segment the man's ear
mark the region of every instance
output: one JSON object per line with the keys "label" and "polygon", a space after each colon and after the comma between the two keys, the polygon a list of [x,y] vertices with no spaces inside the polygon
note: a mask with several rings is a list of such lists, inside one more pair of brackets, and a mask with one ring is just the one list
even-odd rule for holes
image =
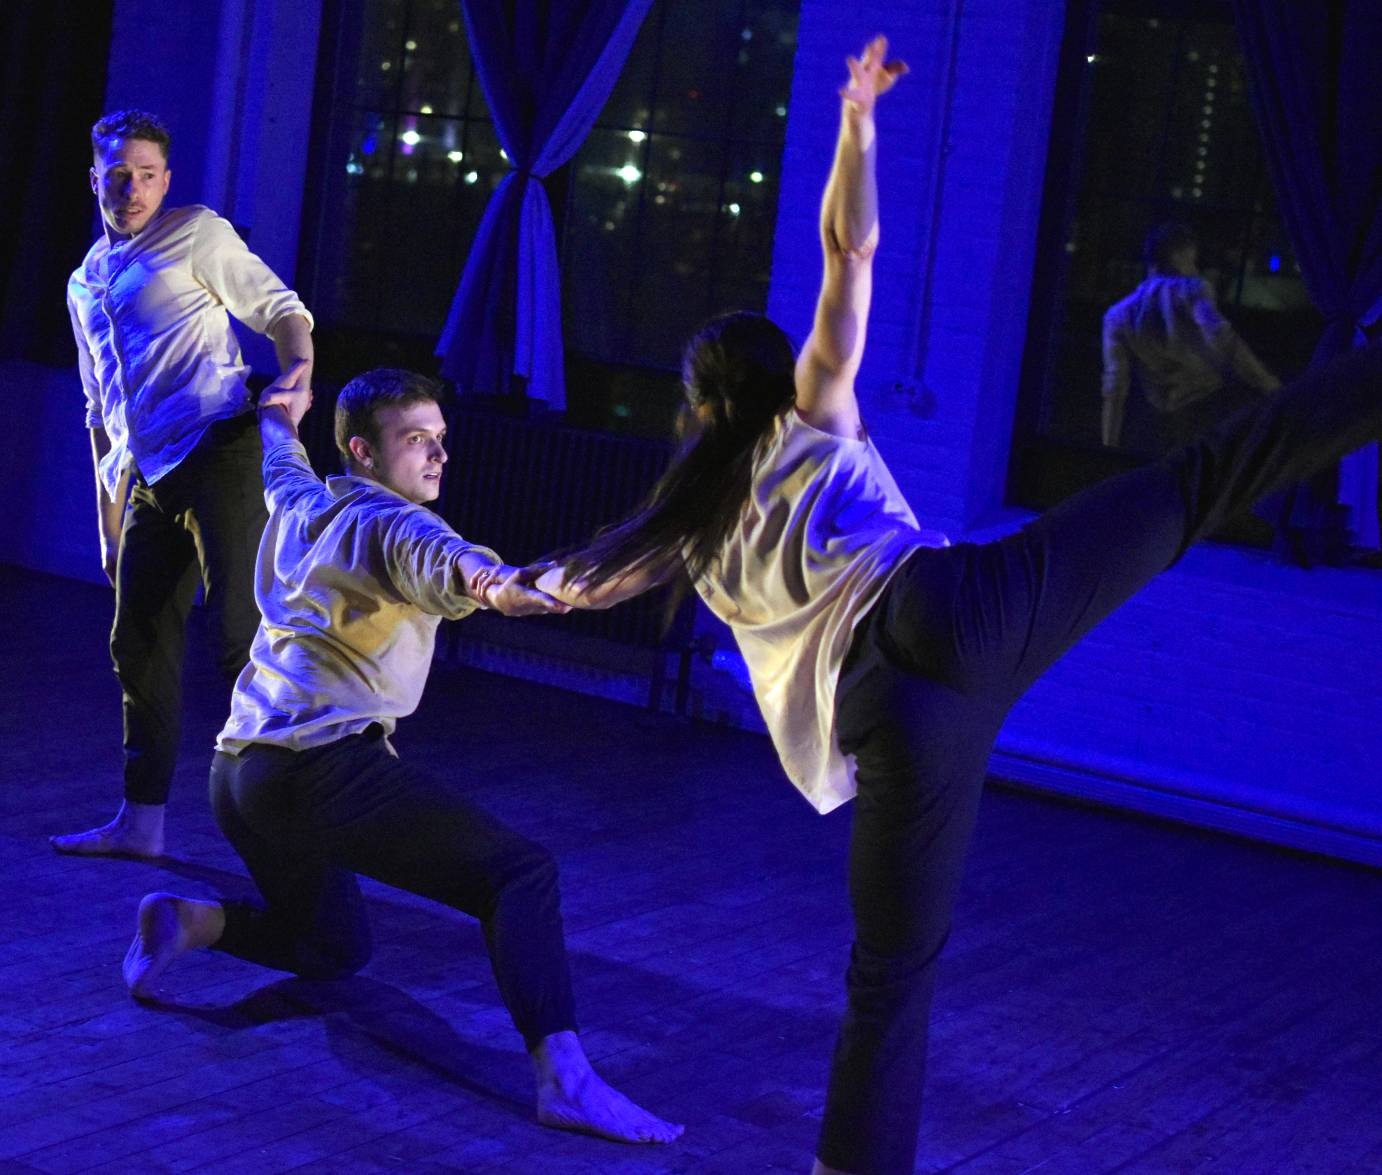
{"label": "man's ear", "polygon": [[94,166],[89,169],[89,177],[90,187],[93,194],[98,194],[99,176]]}
{"label": "man's ear", "polygon": [[362,437],[357,435],[351,437],[348,442],[348,447],[355,461],[364,468],[369,469],[373,467],[373,454],[368,441]]}

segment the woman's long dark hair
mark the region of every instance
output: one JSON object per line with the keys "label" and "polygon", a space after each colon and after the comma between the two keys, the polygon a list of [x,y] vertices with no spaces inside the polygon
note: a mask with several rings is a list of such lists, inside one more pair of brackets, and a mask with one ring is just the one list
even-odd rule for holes
{"label": "woman's long dark hair", "polygon": [[602,530],[580,551],[564,560],[568,578],[596,588],[637,566],[649,566],[668,579],[683,555],[689,579],[695,580],[713,561],[738,520],[749,495],[755,453],[776,419],[794,404],[795,352],[786,334],[763,315],[739,312],[711,319],[692,339],[684,352],[682,376],[688,403],[683,410],[683,442],[672,463],[641,504],[626,519]]}

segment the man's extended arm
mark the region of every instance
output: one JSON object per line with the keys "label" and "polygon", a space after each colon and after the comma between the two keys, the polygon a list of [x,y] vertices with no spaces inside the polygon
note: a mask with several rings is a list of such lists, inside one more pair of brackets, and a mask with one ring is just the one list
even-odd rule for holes
{"label": "man's extended arm", "polygon": [[1275,391],[1281,386],[1280,381],[1257,357],[1215,306],[1211,288],[1202,282],[1199,295],[1195,300],[1192,310],[1195,321],[1207,343],[1226,369],[1244,383],[1263,392]]}
{"label": "man's extended arm", "polygon": [[461,618],[477,605],[511,617],[570,611],[568,606],[534,587],[524,569],[504,563],[491,549],[467,542],[448,527],[434,525],[390,528],[390,542],[385,545],[385,556],[395,588],[422,610],[451,619]]}
{"label": "man's extended arm", "polygon": [[[270,329],[269,336],[273,341],[280,370],[280,379],[274,386],[290,386],[297,391],[307,391],[310,406],[310,386],[314,357],[314,349],[311,333],[312,324],[305,315],[291,314],[277,320]],[[283,385],[283,379],[292,377],[293,385]]]}
{"label": "man's extended arm", "polygon": [[270,267],[249,249],[227,220],[210,213],[200,219],[191,261],[193,275],[240,321],[273,340],[281,373],[278,385],[294,369],[300,373],[293,390],[305,390],[309,387],[314,354],[311,337],[312,317],[295,292],[286,287]]}
{"label": "man's extended arm", "polygon": [[312,402],[312,392],[304,373],[310,362],[302,358],[267,388],[260,397],[258,413],[259,427],[264,456],[264,476],[265,494],[271,510],[303,509],[313,511],[329,506],[331,499],[329,492],[310,467],[299,442],[297,427]]}

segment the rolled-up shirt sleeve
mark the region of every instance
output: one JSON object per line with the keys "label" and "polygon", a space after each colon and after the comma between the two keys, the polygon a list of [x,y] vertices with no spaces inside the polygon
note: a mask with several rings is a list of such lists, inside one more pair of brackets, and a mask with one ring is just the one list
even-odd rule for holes
{"label": "rolled-up shirt sleeve", "polygon": [[383,532],[383,551],[389,578],[398,592],[411,603],[426,612],[448,619],[460,619],[479,607],[477,601],[468,595],[459,561],[464,554],[477,553],[496,563],[502,562],[492,549],[467,542],[437,516],[422,508],[398,510],[388,521]]}
{"label": "rolled-up shirt sleeve", "polygon": [[77,351],[78,369],[86,404],[85,419],[86,428],[104,428],[103,405],[99,384],[95,376],[93,359],[73,296],[68,292],[67,303]]}
{"label": "rolled-up shirt sleeve", "polygon": [[335,499],[313,470],[301,441],[293,440],[274,445],[263,453],[263,474],[266,502],[271,512],[293,513],[313,517],[333,504]]}
{"label": "rolled-up shirt sleeve", "polygon": [[249,249],[227,220],[214,214],[201,218],[190,261],[193,274],[235,317],[259,333],[268,335],[283,318],[299,314],[313,325],[313,318],[297,294],[286,286],[266,263]]}

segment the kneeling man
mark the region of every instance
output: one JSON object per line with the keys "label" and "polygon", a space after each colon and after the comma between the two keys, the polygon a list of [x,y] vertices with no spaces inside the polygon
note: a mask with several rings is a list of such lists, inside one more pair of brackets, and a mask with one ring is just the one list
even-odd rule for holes
{"label": "kneeling man", "polygon": [[322,483],[312,471],[295,429],[310,399],[291,372],[265,393],[259,410],[269,519],[258,557],[255,592],[263,617],[217,744],[209,788],[216,819],[259,887],[263,903],[205,902],[162,893],[145,896],[123,974],[132,994],[143,998],[170,963],[189,948],[210,947],[309,979],[347,977],[365,965],[371,942],[357,872],[446,904],[480,919],[500,993],[530,1053],[537,1079],[537,1115],[543,1124],[630,1142],[669,1142],[683,1131],[634,1105],[595,1075],[578,1039],[561,921],[556,867],[551,855],[478,808],[456,788],[399,760],[388,740],[397,719],[414,711],[424,688],[439,622],[487,606],[510,616],[566,609],[526,584],[490,550],[467,542],[422,503],[436,499],[446,455],[438,386],[414,373],[376,369],[341,390],[334,429],[347,473]]}

